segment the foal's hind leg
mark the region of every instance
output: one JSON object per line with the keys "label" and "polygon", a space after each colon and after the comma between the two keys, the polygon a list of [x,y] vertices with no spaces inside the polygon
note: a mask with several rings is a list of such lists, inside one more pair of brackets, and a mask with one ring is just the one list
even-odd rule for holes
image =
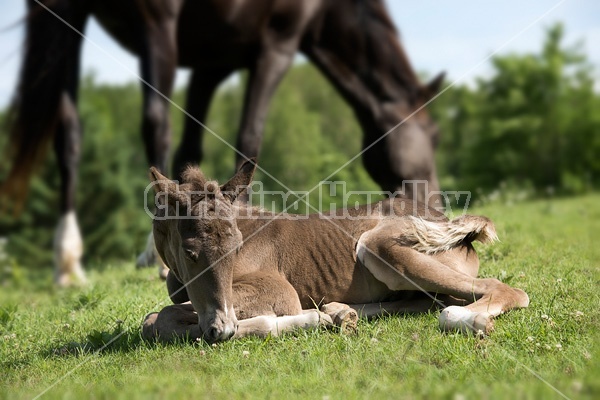
{"label": "foal's hind leg", "polygon": [[465,307],[452,306],[443,310],[440,319],[440,327],[445,330],[478,331],[489,332],[493,327],[492,318],[513,308],[527,307],[529,302],[527,294],[519,289],[512,288],[496,279],[479,279],[446,266],[434,258],[398,244],[393,238],[375,234],[371,235],[366,234],[361,237],[357,250],[360,260],[375,277],[383,282],[392,290],[420,290],[426,292],[447,294],[462,299],[475,302]]}

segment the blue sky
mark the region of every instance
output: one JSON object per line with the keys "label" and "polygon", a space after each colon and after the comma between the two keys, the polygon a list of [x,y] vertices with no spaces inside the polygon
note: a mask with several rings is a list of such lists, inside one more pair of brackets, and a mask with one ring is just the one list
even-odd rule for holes
{"label": "blue sky", "polygon": [[[475,77],[490,74],[489,62],[485,62],[477,68],[473,68],[501,46],[500,54],[515,52],[537,51],[540,47],[546,27],[557,21],[564,21],[567,32],[566,43],[573,44],[580,40],[584,41],[584,51],[596,66],[600,65],[600,0],[538,0],[534,1],[514,0],[456,0],[452,1],[426,0],[415,2],[396,0],[387,0],[389,10],[400,31],[403,44],[415,69],[433,74],[445,70],[451,80],[460,78],[471,83]],[[23,28],[19,21],[24,13],[24,0],[0,0],[0,108],[9,102],[16,80],[20,57]],[[129,70],[137,71],[137,61],[103,32],[96,22],[92,20],[86,31],[87,36],[120,62],[115,61],[92,45],[85,43],[82,63],[83,71],[95,70],[98,80],[105,82],[125,82],[135,80],[135,76],[120,64],[124,64]],[[509,43],[511,39],[545,13],[560,3],[553,11]],[[185,71],[179,71],[177,85],[185,84],[187,77]]]}

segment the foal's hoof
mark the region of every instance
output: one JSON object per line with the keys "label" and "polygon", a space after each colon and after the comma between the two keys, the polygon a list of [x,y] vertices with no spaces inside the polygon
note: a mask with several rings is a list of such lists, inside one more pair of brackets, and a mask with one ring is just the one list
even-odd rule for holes
{"label": "foal's hoof", "polygon": [[148,313],[144,319],[142,326],[142,338],[147,341],[155,340],[157,338],[158,334],[157,330],[155,329],[155,325],[159,312]]}
{"label": "foal's hoof", "polygon": [[321,311],[329,315],[333,322],[334,326],[339,327],[343,333],[350,334],[356,332],[357,329],[358,315],[357,311],[349,307],[347,304],[333,302],[324,305],[321,307]]}
{"label": "foal's hoof", "polygon": [[463,333],[473,333],[477,335],[488,335],[494,328],[493,318],[488,312],[473,312],[463,307],[457,306],[449,306],[442,310],[439,317],[439,326],[442,331],[457,331]]}
{"label": "foal's hoof", "polygon": [[349,308],[340,311],[332,315],[332,319],[335,326],[339,327],[343,333],[348,334],[354,334],[357,330],[358,315],[357,311],[351,308]]}

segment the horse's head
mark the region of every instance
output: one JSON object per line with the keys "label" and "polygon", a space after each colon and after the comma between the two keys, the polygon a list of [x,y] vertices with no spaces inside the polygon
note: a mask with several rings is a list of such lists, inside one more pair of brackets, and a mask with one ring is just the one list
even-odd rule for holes
{"label": "horse's head", "polygon": [[[406,196],[434,206],[438,198],[438,185],[434,154],[439,138],[439,129],[425,106],[438,92],[445,74],[441,74],[426,85],[416,83],[410,95],[389,96],[389,100],[373,102],[368,114],[364,116],[362,122],[365,133],[363,147],[373,146],[363,154],[364,165],[371,175],[384,189],[389,191],[404,190]],[[423,183],[415,183],[403,186],[404,180],[418,181]]]}
{"label": "horse's head", "polygon": [[[303,50],[332,81],[354,110],[364,132],[363,148],[368,148],[363,155],[364,166],[374,180],[386,191],[405,191],[404,195],[434,205],[439,199],[434,153],[439,134],[438,129],[423,106],[436,94],[443,79],[443,74],[424,86],[420,83],[399,40],[396,28],[386,8],[384,0],[359,0],[351,2],[329,2],[322,20],[312,25],[303,42]],[[422,182],[415,187],[415,183],[402,187],[405,180]]]}
{"label": "horse's head", "polygon": [[175,275],[185,286],[190,299],[199,316],[199,326],[204,338],[210,342],[229,339],[236,331],[238,322],[233,308],[232,293],[233,267],[237,252],[243,244],[243,238],[236,222],[236,208],[233,204],[238,195],[242,193],[251,182],[255,167],[254,161],[249,161],[242,165],[236,175],[228,182],[221,187],[214,181],[207,181],[199,170],[190,168],[183,175],[183,184],[179,185],[160,174],[155,168],[151,169],[151,178],[155,187],[157,209],[154,221],[154,236],[157,249],[161,257]]}

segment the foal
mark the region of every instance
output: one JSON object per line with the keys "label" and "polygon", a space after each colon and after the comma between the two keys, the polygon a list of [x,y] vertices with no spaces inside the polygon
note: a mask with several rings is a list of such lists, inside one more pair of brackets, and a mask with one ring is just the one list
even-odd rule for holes
{"label": "foal", "polygon": [[[388,313],[411,313],[443,308],[439,321],[441,329],[489,333],[493,327],[493,317],[513,308],[528,307],[529,299],[525,292],[511,287],[495,279],[477,279],[479,262],[471,241],[489,242],[496,239],[495,227],[488,218],[465,215],[450,221],[442,214],[422,204],[405,199],[394,198],[352,209],[343,209],[328,215],[312,214],[300,219],[286,214],[275,214],[234,201],[252,181],[255,164],[250,161],[242,165],[236,175],[223,186],[205,179],[199,169],[188,169],[183,176],[183,185],[167,179],[152,167],[151,174],[158,205],[154,220],[154,235],[158,252],[170,269],[166,284],[174,304],[145,317],[143,336],[167,341],[179,336],[204,339],[211,342],[252,335],[276,334],[293,329],[335,324],[353,328],[358,316],[372,317]],[[320,311],[313,309],[318,304],[325,304]]]}

